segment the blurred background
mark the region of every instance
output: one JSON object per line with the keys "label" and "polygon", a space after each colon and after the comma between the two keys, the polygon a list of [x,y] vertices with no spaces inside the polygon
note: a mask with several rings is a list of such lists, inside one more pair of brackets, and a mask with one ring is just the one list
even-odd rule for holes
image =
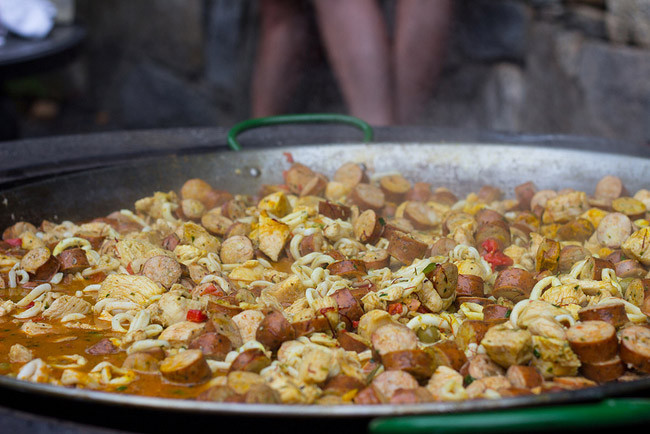
{"label": "blurred background", "polygon": [[[229,126],[253,115],[251,85],[259,52],[263,12],[259,1],[213,0],[72,0],[55,2],[60,7],[56,25],[46,39],[59,29],[77,25],[84,32],[73,52],[40,66],[37,61],[22,71],[1,56],[10,44],[36,42],[9,34],[0,50],[0,136],[2,140],[104,131],[200,126]],[[650,144],[650,0],[451,0],[452,10],[440,60],[441,70],[424,93],[424,105],[405,124],[530,133],[566,133],[601,137]],[[287,93],[281,112],[349,112],[333,60],[332,49],[324,44],[318,13],[312,2],[304,2],[301,12],[307,20],[306,31],[295,36],[304,47],[294,89]],[[378,1],[390,40],[393,41],[399,0]],[[420,47],[426,51],[431,41],[424,38]]]}

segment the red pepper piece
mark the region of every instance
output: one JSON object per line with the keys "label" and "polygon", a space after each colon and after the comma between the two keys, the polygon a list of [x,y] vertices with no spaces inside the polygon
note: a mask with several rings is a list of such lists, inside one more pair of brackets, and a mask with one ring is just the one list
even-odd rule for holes
{"label": "red pepper piece", "polygon": [[197,323],[204,322],[207,320],[207,315],[200,310],[198,309],[191,309],[187,311],[186,319],[189,321]]}
{"label": "red pepper piece", "polygon": [[498,249],[498,244],[496,240],[492,238],[489,238],[484,241],[481,245],[486,252],[491,253],[496,252]]}
{"label": "red pepper piece", "polygon": [[352,320],[352,325],[354,329],[357,329],[359,324],[359,321],[355,320],[353,322]]}
{"label": "red pepper piece", "polygon": [[226,295],[224,291],[220,287],[213,285],[215,284],[211,284],[205,288],[202,292],[201,295],[208,295],[208,294],[217,296],[218,297],[222,297]]}
{"label": "red pepper piece", "polygon": [[131,263],[129,263],[126,267],[126,271],[131,275],[135,274],[132,268]]}
{"label": "red pepper piece", "polygon": [[31,301],[33,302],[31,302],[24,307],[27,309],[28,309],[34,306],[35,302]]}
{"label": "red pepper piece", "polygon": [[403,307],[401,303],[392,303],[388,305],[387,311],[390,315],[401,314],[403,310]]}
{"label": "red pepper piece", "polygon": [[288,163],[292,164],[294,163],[294,159],[291,153],[289,152],[283,152],[284,157],[285,156]]}
{"label": "red pepper piece", "polygon": [[494,271],[496,267],[503,266],[509,266],[514,264],[513,260],[509,257],[503,253],[497,250],[498,251],[491,252],[484,255],[484,259],[491,264],[493,271]]}
{"label": "red pepper piece", "polygon": [[21,247],[22,245],[22,239],[20,238],[13,238],[4,240],[4,241],[14,247]]}

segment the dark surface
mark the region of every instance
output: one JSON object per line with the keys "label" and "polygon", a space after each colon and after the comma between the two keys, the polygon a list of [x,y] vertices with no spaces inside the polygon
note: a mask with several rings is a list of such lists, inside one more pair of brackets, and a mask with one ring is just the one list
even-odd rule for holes
{"label": "dark surface", "polygon": [[69,26],[56,26],[47,37],[39,40],[19,38],[11,35],[7,37],[5,45],[0,46],[0,80],[21,76],[28,74],[40,73],[61,65],[73,57],[81,46],[86,36],[86,30],[81,25],[71,25]]}

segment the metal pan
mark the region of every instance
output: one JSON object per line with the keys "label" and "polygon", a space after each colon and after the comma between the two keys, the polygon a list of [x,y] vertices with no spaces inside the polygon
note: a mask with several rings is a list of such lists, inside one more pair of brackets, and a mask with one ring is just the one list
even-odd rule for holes
{"label": "metal pan", "polygon": [[[541,189],[575,188],[591,193],[598,180],[607,173],[619,175],[631,192],[648,186],[650,159],[582,150],[552,149],[526,145],[490,143],[410,143],[340,143],[316,146],[295,146],[237,152],[219,151],[182,156],[157,157],[149,160],[55,177],[0,191],[0,202],[4,208],[0,216],[0,225],[4,227],[20,219],[38,223],[43,219],[76,221],[88,219],[122,208],[132,208],[134,201],[155,191],[178,190],[186,178],[200,177],[220,188],[254,195],[262,183],[281,183],[283,169],[288,167],[286,152],[291,154],[294,159],[330,176],[343,162],[352,161],[365,164],[371,173],[400,172],[412,180],[420,180],[447,187],[458,194],[464,194],[488,183],[502,189],[511,195],[515,185],[531,180]],[[350,418],[365,419],[378,416],[464,412],[598,400],[608,397],[636,394],[646,395],[650,390],[650,378],[627,383],[614,383],[583,390],[496,400],[482,400],[457,403],[433,403],[413,405],[353,406],[335,406],[327,407],[229,404],[143,397],[66,388],[23,382],[0,376],[0,388],[43,398],[55,398],[129,409],[146,409],[172,413],[232,416],[319,418]]]}

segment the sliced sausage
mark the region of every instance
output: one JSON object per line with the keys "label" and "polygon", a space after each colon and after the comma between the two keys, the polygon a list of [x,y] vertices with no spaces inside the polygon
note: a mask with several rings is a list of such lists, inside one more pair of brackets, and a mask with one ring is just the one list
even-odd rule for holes
{"label": "sliced sausage", "polygon": [[503,368],[491,361],[491,360],[487,355],[479,354],[472,357],[462,369],[461,374],[470,376],[471,378],[476,380],[488,377],[499,376],[503,376],[505,372]]}
{"label": "sliced sausage", "polygon": [[478,320],[465,320],[459,327],[455,337],[455,341],[457,345],[462,351],[466,351],[469,347],[470,344],[480,344],[481,341],[489,328],[489,324],[486,322]]}
{"label": "sliced sausage", "polygon": [[337,340],[343,349],[347,351],[353,351],[359,353],[363,352],[369,349],[371,344],[365,340],[355,333],[347,332],[343,330],[337,334]]}
{"label": "sliced sausage", "polygon": [[223,264],[240,264],[252,259],[255,257],[255,251],[251,240],[245,236],[240,235],[238,236],[232,236],[223,241],[220,252],[220,257]]}
{"label": "sliced sausage", "polygon": [[16,239],[20,237],[24,232],[36,233],[37,229],[34,225],[28,222],[20,221],[10,226],[3,231],[2,238],[4,240]]}
{"label": "sliced sausage", "polygon": [[328,379],[325,383],[322,390],[326,393],[331,393],[340,396],[345,394],[353,390],[362,390],[366,385],[360,380],[354,377],[349,376],[344,374],[339,374]]}
{"label": "sliced sausage", "polygon": [[227,337],[231,342],[234,348],[240,347],[243,343],[242,337],[238,327],[231,317],[221,313],[218,313],[211,315],[210,320],[204,330],[207,332],[214,331]]}
{"label": "sliced sausage", "polygon": [[614,264],[607,260],[600,258],[590,257],[585,264],[580,274],[580,279],[597,280],[602,280],[602,271],[605,269],[614,269]]}
{"label": "sliced sausage", "polygon": [[360,165],[350,162],[349,162],[342,165],[335,173],[333,179],[334,181],[339,182],[343,184],[349,189],[353,188],[360,183],[367,181],[367,177],[364,170]]}
{"label": "sliced sausage", "polygon": [[291,325],[295,332],[296,338],[303,336],[309,335],[316,332],[322,332],[330,330],[330,324],[328,319],[324,316],[318,316],[316,317],[291,323]]}
{"label": "sliced sausage", "polygon": [[381,235],[383,227],[380,219],[374,211],[369,209],[360,214],[358,218],[355,221],[353,227],[355,236],[361,243],[366,244],[368,243],[373,244],[377,242]]}
{"label": "sliced sausage", "polygon": [[160,372],[165,379],[173,383],[192,384],[200,383],[208,379],[211,375],[211,371],[201,350],[190,349],[168,357],[160,363]]}
{"label": "sliced sausage", "polygon": [[463,365],[467,362],[467,358],[464,352],[460,350],[455,342],[451,340],[447,340],[438,342],[427,348],[433,359],[435,366],[447,366],[459,372]]}
{"label": "sliced sausage", "polygon": [[377,211],[381,210],[384,206],[385,202],[385,196],[382,190],[372,184],[360,183],[353,188],[349,195],[349,199],[362,210],[371,209]]}
{"label": "sliced sausage", "polygon": [[624,305],[620,303],[616,304],[598,305],[585,307],[579,310],[578,315],[581,322],[598,320],[606,322],[618,328],[625,324],[629,321]]}
{"label": "sliced sausage", "polygon": [[162,245],[163,249],[170,250],[168,251],[172,251],[180,244],[180,240],[179,237],[175,234],[171,234],[164,239],[163,238]]}
{"label": "sliced sausage", "polygon": [[514,188],[515,196],[518,202],[518,208],[521,210],[531,210],[531,202],[533,197],[537,191],[537,187],[535,185],[531,180],[527,182],[519,185]]}
{"label": "sliced sausage", "polygon": [[513,365],[508,368],[506,373],[506,377],[514,387],[529,389],[536,387],[541,386],[544,380],[540,373],[533,366]]}
{"label": "sliced sausage", "polygon": [[46,267],[46,265],[51,258],[51,253],[49,249],[45,247],[39,247],[31,250],[24,255],[20,262],[20,268],[32,275],[37,274],[41,267]]}
{"label": "sliced sausage", "polygon": [[334,219],[348,220],[351,216],[351,209],[347,206],[339,204],[334,203],[329,201],[320,201],[318,204],[318,212],[323,215],[329,218]]}
{"label": "sliced sausage", "polygon": [[387,250],[390,255],[404,264],[410,265],[414,259],[425,257],[424,256],[428,247],[426,244],[419,241],[407,234],[395,232],[391,237]]}
{"label": "sliced sausage", "polygon": [[543,209],[546,205],[547,201],[557,196],[556,192],[552,190],[540,190],[532,197],[531,202],[531,209],[534,213],[537,208]]}
{"label": "sliced sausage", "polygon": [[613,359],[600,362],[588,363],[583,362],[580,369],[581,373],[588,379],[601,383],[612,381],[616,380],[625,373],[625,366],[619,356],[615,356]]}
{"label": "sliced sausage", "polygon": [[395,391],[389,402],[391,404],[414,404],[425,403],[434,401],[434,398],[430,391],[424,387],[419,387],[415,389],[399,389]]}
{"label": "sliced sausage", "polygon": [[422,202],[410,201],[406,203],[404,210],[404,217],[410,221],[416,229],[425,230],[432,228],[440,223],[440,219],[435,211]]}
{"label": "sliced sausage", "polygon": [[303,187],[300,193],[300,197],[313,196],[322,196],[326,189],[328,183],[328,179],[324,175],[320,174],[315,174]]}
{"label": "sliced sausage", "polygon": [[[458,202],[458,198],[455,194],[448,190],[444,188],[438,188],[430,195],[429,200],[434,202],[448,206],[451,206]],[[409,200],[415,200],[414,198]]]}
{"label": "sliced sausage", "polygon": [[525,270],[517,268],[510,268],[499,272],[495,281],[492,294],[495,298],[503,297],[516,302],[528,297],[537,282],[532,274]]}
{"label": "sliced sausage", "polygon": [[229,372],[239,371],[259,373],[263,369],[271,364],[271,360],[259,349],[250,349],[242,352],[232,361]]}
{"label": "sliced sausage", "polygon": [[300,163],[295,163],[285,172],[284,177],[285,183],[291,192],[299,195],[307,184],[314,178],[315,174],[310,168]]}
{"label": "sliced sausage", "polygon": [[504,193],[498,188],[490,185],[484,185],[479,189],[478,196],[479,200],[483,202],[488,204],[501,199]]}
{"label": "sliced sausage", "polygon": [[616,330],[613,325],[603,321],[595,320],[597,321],[586,321],[575,324],[567,330],[567,339],[572,349],[581,361],[589,363],[600,362],[614,358],[618,351],[618,340],[616,336]]}
{"label": "sliced sausage", "polygon": [[90,266],[86,256],[86,252],[80,248],[74,248],[62,251],[57,257],[59,261],[60,265],[60,271],[66,273],[75,273],[81,271],[86,268]]}
{"label": "sliced sausage", "polygon": [[224,216],[219,214],[218,210],[212,210],[204,214],[201,218],[201,225],[211,233],[215,235],[223,237],[227,233],[228,229],[233,225],[233,221]]}
{"label": "sliced sausage", "polygon": [[631,365],[639,371],[646,373],[650,373],[650,329],[639,325],[636,325],[625,328],[621,333],[620,358],[626,363]]}
{"label": "sliced sausage", "polygon": [[476,213],[474,217],[479,227],[485,225],[495,223],[507,223],[507,222],[504,216],[496,211],[487,208],[483,208]]}
{"label": "sliced sausage", "polygon": [[491,324],[496,324],[501,323],[507,321],[512,310],[506,306],[495,304],[489,304],[483,307],[483,320]]}
{"label": "sliced sausage", "polygon": [[414,201],[426,202],[430,199],[432,194],[431,189],[431,185],[426,182],[417,182],[413,184],[411,189],[407,192],[406,197],[407,200]]}
{"label": "sliced sausage", "polygon": [[383,191],[387,200],[393,202],[401,202],[405,197],[411,188],[411,183],[401,175],[390,175],[381,178],[379,182],[381,190]]}
{"label": "sliced sausage", "polygon": [[337,303],[339,314],[350,321],[351,324],[354,321],[358,321],[364,313],[364,312],[356,298],[354,297],[349,289],[345,288],[335,292],[331,296]]}
{"label": "sliced sausage", "polygon": [[616,275],[620,278],[640,278],[644,277],[648,273],[645,269],[637,260],[631,259],[627,259],[615,263],[614,268]]}
{"label": "sliced sausage", "polygon": [[459,244],[451,238],[443,237],[434,242],[429,251],[428,256],[449,256],[449,253]]}
{"label": "sliced sausage", "polygon": [[452,263],[443,263],[441,264],[437,264],[435,268],[430,272],[426,274],[427,279],[433,284],[433,286],[439,294],[441,298],[447,298],[451,296],[455,293],[458,283],[458,269],[456,265]]}
{"label": "sliced sausage", "polygon": [[383,325],[375,330],[371,336],[371,340],[373,348],[381,357],[390,352],[416,349],[418,341],[416,334],[409,328],[401,324],[393,322]]}
{"label": "sliced sausage", "polygon": [[268,313],[259,325],[256,332],[256,340],[261,343],[267,348],[272,351],[277,351],[283,342],[295,339],[295,331],[289,322],[281,312],[273,311]]}
{"label": "sliced sausage", "polygon": [[480,225],[475,234],[475,240],[480,254],[486,253],[483,244],[486,240],[491,239],[497,242],[498,250],[503,250],[511,244],[511,232],[508,224],[500,221],[493,222]]}
{"label": "sliced sausage", "polygon": [[137,352],[131,354],[127,356],[122,364],[122,368],[142,373],[157,373],[159,370],[160,363],[158,359],[154,356],[148,353],[144,352]]}
{"label": "sliced sausage", "polygon": [[615,212],[619,212],[629,217],[632,221],[644,218],[646,211],[646,207],[643,202],[633,198],[629,197],[619,197],[621,198],[614,199],[612,203],[612,208]]}
{"label": "sliced sausage", "polygon": [[619,177],[611,175],[605,175],[597,184],[595,190],[595,195],[597,198],[601,198],[613,200],[627,194],[627,192],[624,186],[622,181]]}
{"label": "sliced sausage", "polygon": [[[305,236],[302,240],[299,245],[299,253],[304,256],[310,253],[317,252],[321,252],[323,248],[325,241],[324,236],[320,233],[316,233]],[[223,251],[223,245],[222,247],[222,253]]]}
{"label": "sliced sausage", "polygon": [[362,390],[355,396],[353,400],[355,404],[364,405],[377,405],[382,403],[375,390],[371,385]]}
{"label": "sliced sausage", "polygon": [[557,241],[546,238],[539,245],[536,255],[536,271],[538,272],[547,270],[553,273],[557,271],[559,265],[560,245]]}
{"label": "sliced sausage", "polygon": [[338,261],[332,263],[327,266],[327,270],[329,270],[332,275],[336,275],[341,276],[348,278],[360,277],[366,274],[367,272],[365,264],[362,260],[354,259],[350,259],[346,260]]}
{"label": "sliced sausage", "polygon": [[456,292],[457,297],[461,296],[470,297],[484,297],[484,281],[480,276],[463,274],[459,274],[457,279],[457,283]]}
{"label": "sliced sausage", "polygon": [[240,200],[233,199],[226,202],[221,206],[221,214],[230,219],[235,220],[246,216],[246,204]]}
{"label": "sliced sausage", "polygon": [[594,226],[589,220],[582,218],[578,218],[560,226],[557,231],[557,235],[560,240],[566,241],[573,240],[583,242],[589,239],[595,230]]}
{"label": "sliced sausage", "polygon": [[427,352],[419,349],[409,349],[405,350],[399,350],[386,353],[381,356],[381,360],[386,370],[399,370],[404,371],[410,374],[419,381],[428,380],[433,374],[434,370],[433,359]]}
{"label": "sliced sausage", "polygon": [[168,289],[180,279],[182,272],[181,265],[174,259],[168,256],[163,255],[159,255],[150,258],[145,262],[142,268],[142,274],[157,283]]}
{"label": "sliced sausage", "polygon": [[383,372],[373,379],[371,384],[381,401],[388,401],[398,389],[415,389],[419,386],[417,380],[410,374],[404,371],[393,370]]}
{"label": "sliced sausage", "polygon": [[465,303],[472,303],[482,305],[480,306],[485,306],[489,304],[493,303],[493,300],[485,297],[475,297],[457,296],[454,301],[454,305],[458,307]]}
{"label": "sliced sausage", "polygon": [[217,360],[224,360],[227,354],[234,349],[230,340],[224,335],[214,332],[208,332],[210,333],[205,333],[195,338],[190,342],[189,347],[191,349],[200,349],[206,358]]}
{"label": "sliced sausage", "polygon": [[620,248],[623,243],[632,234],[632,224],[629,217],[621,213],[616,212],[605,215],[600,222],[596,231],[598,243],[614,249]]}
{"label": "sliced sausage", "polygon": [[389,266],[390,262],[390,255],[386,250],[382,249],[377,249],[375,250],[369,250],[361,254],[359,257],[365,264],[367,270],[374,270],[384,268]]}
{"label": "sliced sausage", "polygon": [[114,345],[109,338],[104,338],[99,341],[95,344],[87,348],[85,352],[92,355],[102,355],[115,354],[119,352],[119,348]]}
{"label": "sliced sausage", "polygon": [[585,259],[591,255],[584,247],[575,245],[567,245],[561,249],[558,262],[558,269],[560,273],[568,273],[571,269],[575,263]]}

